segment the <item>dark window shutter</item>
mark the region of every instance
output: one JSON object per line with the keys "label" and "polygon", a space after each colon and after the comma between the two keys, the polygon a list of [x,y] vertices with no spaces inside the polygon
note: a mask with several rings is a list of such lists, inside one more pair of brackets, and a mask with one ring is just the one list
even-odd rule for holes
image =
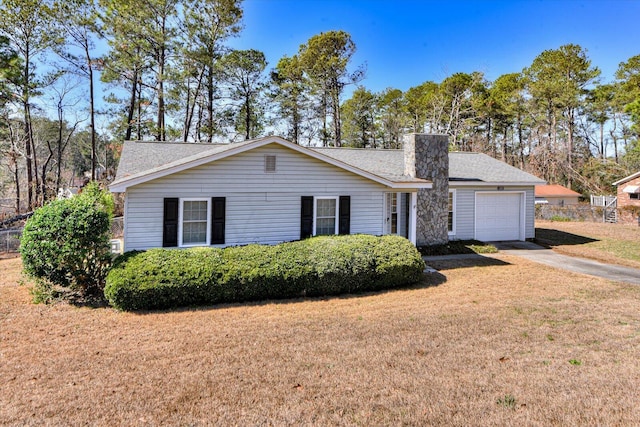
{"label": "dark window shutter", "polygon": [[350,234],[350,196],[340,196],[339,201],[339,234],[343,235]]}
{"label": "dark window shutter", "polygon": [[225,227],[226,205],[225,197],[212,197],[212,215],[211,244],[225,244]]}
{"label": "dark window shutter", "polygon": [[165,198],[164,201],[163,226],[163,247],[178,247],[178,222],[179,198]]}
{"label": "dark window shutter", "polygon": [[313,236],[313,222],[314,204],[314,200],[313,196],[301,196],[301,233],[300,238],[303,239]]}

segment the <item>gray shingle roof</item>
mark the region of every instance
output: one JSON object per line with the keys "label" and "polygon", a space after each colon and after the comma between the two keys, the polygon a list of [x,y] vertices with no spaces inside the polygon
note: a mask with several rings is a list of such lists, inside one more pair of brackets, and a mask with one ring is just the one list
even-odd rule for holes
{"label": "gray shingle roof", "polygon": [[149,173],[168,167],[185,163],[196,158],[224,152],[225,151],[245,144],[253,141],[246,141],[238,143],[220,144],[150,142],[134,141],[125,141],[123,148],[114,183],[121,181],[131,176]]}
{"label": "gray shingle roof", "polygon": [[[148,174],[226,151],[256,141],[250,140],[238,143],[220,144],[138,142],[129,141],[125,142],[114,184],[135,176],[143,176]],[[449,174],[450,181],[463,182],[525,184],[543,184],[545,181],[482,153],[449,152],[450,167]],[[337,148],[319,148],[309,147],[315,152],[393,182],[407,182],[422,181],[404,175],[404,154],[402,150],[384,150]]]}
{"label": "gray shingle roof", "polygon": [[535,176],[494,158],[482,153],[464,152],[451,152],[449,155],[450,166],[449,167],[449,177],[450,181],[478,181],[486,183],[512,183],[543,184],[547,182]]}
{"label": "gray shingle roof", "polygon": [[382,150],[364,149],[342,148],[318,148],[310,147],[312,150],[355,167],[362,170],[368,171],[376,175],[384,177],[395,182],[409,182],[413,179],[408,176],[404,175],[404,153],[400,150]]}
{"label": "gray shingle roof", "polygon": [[[449,152],[449,181],[471,181],[485,183],[509,183],[544,184],[544,181],[528,173],[482,153],[462,152]],[[373,173],[383,173],[395,176],[404,176],[404,154],[402,150],[382,150],[335,148],[311,148],[315,151]]]}

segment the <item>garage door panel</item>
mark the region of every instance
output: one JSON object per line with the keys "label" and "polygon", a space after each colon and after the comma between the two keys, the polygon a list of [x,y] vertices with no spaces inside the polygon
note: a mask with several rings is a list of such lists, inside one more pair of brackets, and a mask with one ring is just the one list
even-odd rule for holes
{"label": "garage door panel", "polygon": [[476,193],[476,239],[483,241],[491,241],[518,240],[522,239],[522,197],[521,193]]}

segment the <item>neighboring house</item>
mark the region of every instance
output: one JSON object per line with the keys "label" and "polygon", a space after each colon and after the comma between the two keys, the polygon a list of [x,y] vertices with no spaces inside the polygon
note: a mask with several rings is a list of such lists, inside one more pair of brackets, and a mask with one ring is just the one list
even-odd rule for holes
{"label": "neighboring house", "polygon": [[637,172],[613,183],[613,185],[617,186],[617,207],[622,208],[628,206],[636,206],[640,207],[640,172]]}
{"label": "neighboring house", "polygon": [[110,187],[112,192],[125,192],[124,223],[124,250],[145,249],[156,247],[223,246],[257,243],[271,244],[325,234],[397,234],[405,236],[418,245],[445,243],[448,239],[521,240],[534,237],[534,186],[544,181],[483,154],[473,153],[449,153],[447,136],[413,134],[405,136],[404,150],[385,150],[301,147],[276,136],[228,144],[125,142],[116,178]]}
{"label": "neighboring house", "polygon": [[535,185],[535,204],[546,204],[556,206],[562,206],[575,205],[579,203],[580,194],[570,189],[558,184],[550,184],[546,185]]}

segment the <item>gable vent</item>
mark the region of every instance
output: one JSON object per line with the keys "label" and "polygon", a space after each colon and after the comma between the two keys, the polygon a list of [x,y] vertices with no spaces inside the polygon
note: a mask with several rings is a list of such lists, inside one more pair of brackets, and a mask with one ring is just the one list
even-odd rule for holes
{"label": "gable vent", "polygon": [[276,156],[274,155],[266,155],[265,158],[265,172],[269,173],[273,173],[276,172]]}

